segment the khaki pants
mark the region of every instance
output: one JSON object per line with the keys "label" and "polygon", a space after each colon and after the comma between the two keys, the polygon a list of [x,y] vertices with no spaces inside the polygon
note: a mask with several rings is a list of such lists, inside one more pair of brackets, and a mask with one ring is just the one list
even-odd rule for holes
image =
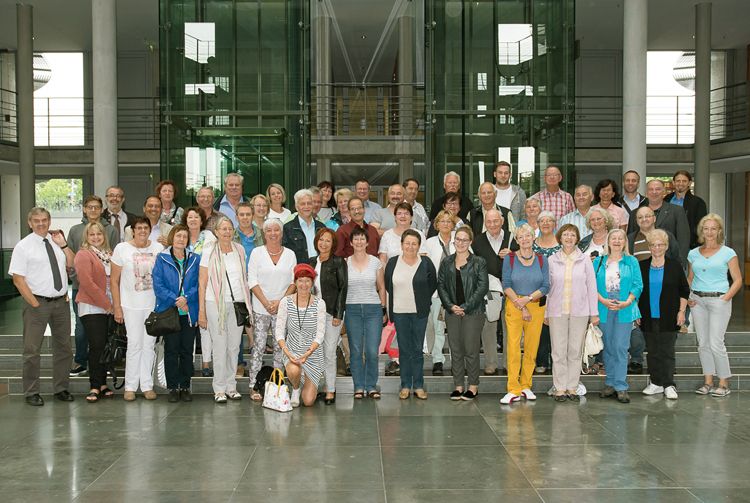
{"label": "khaki pants", "polygon": [[589,317],[574,317],[567,314],[560,317],[553,317],[549,318],[551,345],[553,383],[557,391],[575,390],[578,384],[581,371],[583,342],[588,324]]}
{"label": "khaki pants", "polygon": [[25,397],[40,393],[39,381],[41,357],[40,353],[46,327],[49,323],[51,331],[53,350],[53,392],[57,393],[68,389],[70,368],[73,358],[71,343],[71,324],[70,307],[66,296],[57,300],[49,302],[41,298],[36,298],[41,304],[34,309],[24,298],[22,316],[24,326],[23,331],[22,381]]}

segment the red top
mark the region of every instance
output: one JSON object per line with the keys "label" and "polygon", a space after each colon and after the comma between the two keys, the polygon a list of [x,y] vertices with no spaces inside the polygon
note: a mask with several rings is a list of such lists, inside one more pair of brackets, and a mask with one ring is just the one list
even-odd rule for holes
{"label": "red top", "polygon": [[80,288],[76,297],[76,302],[81,304],[81,302],[99,307],[106,310],[111,307],[111,303],[106,294],[106,286],[107,278],[104,266],[99,258],[91,251],[87,249],[82,249],[77,252],[74,261],[74,265],[80,285]]}
{"label": "red top", "polygon": [[[338,248],[335,254],[343,258],[347,258],[353,254],[353,249],[350,240],[350,234],[357,224],[353,221],[350,222],[339,227],[337,231],[338,243]],[[369,236],[369,240],[366,252],[371,255],[378,257],[378,251],[380,243],[380,238],[377,229],[363,221],[363,227],[367,232]]]}

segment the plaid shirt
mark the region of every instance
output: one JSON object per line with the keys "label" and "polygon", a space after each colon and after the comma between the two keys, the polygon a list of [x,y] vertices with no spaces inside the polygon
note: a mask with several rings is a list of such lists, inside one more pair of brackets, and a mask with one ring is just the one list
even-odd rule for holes
{"label": "plaid shirt", "polygon": [[213,232],[214,224],[222,217],[226,217],[226,215],[222,213],[215,210],[213,210],[211,214],[211,215],[208,216],[207,221],[207,225],[206,229],[212,232]]}
{"label": "plaid shirt", "polygon": [[570,194],[561,190],[561,189],[554,193],[550,192],[546,188],[534,195],[542,202],[542,211],[551,211],[555,216],[556,221],[559,222],[562,217],[576,210],[573,198]]}

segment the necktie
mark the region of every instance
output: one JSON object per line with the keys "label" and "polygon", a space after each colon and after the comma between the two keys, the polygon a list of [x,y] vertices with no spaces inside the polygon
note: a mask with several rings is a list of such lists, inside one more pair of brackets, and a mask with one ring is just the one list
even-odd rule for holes
{"label": "necktie", "polygon": [[55,291],[59,291],[62,287],[62,281],[56,256],[52,246],[46,238],[43,239],[46,249],[48,255],[53,277]]}
{"label": "necktie", "polygon": [[114,226],[116,229],[118,233],[122,238],[121,230],[121,226],[118,215],[113,215],[114,221]]}

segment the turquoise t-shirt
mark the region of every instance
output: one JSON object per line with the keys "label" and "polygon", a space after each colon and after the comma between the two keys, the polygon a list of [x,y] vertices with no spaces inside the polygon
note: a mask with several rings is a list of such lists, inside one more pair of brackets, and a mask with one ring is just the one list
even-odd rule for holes
{"label": "turquoise t-shirt", "polygon": [[652,266],[651,265],[649,275],[649,285],[650,287],[649,300],[651,312],[651,317],[655,319],[660,318],[659,302],[662,291],[662,287],[664,275],[664,265],[657,269]]}
{"label": "turquoise t-shirt", "polygon": [[[180,274],[180,278],[181,278],[183,267],[184,269],[184,259],[179,259],[175,257],[175,258],[179,264]],[[188,312],[186,312],[181,309],[179,309],[179,314],[182,315],[188,315]],[[184,284],[183,287],[179,294],[181,297],[184,293]]]}
{"label": "turquoise t-shirt", "polygon": [[728,263],[732,258],[737,256],[734,250],[726,246],[723,246],[719,251],[709,258],[705,258],[700,252],[698,247],[692,250],[688,253],[688,260],[691,265],[694,276],[691,287],[692,291],[726,293],[729,289],[729,283],[727,275],[728,271]]}

